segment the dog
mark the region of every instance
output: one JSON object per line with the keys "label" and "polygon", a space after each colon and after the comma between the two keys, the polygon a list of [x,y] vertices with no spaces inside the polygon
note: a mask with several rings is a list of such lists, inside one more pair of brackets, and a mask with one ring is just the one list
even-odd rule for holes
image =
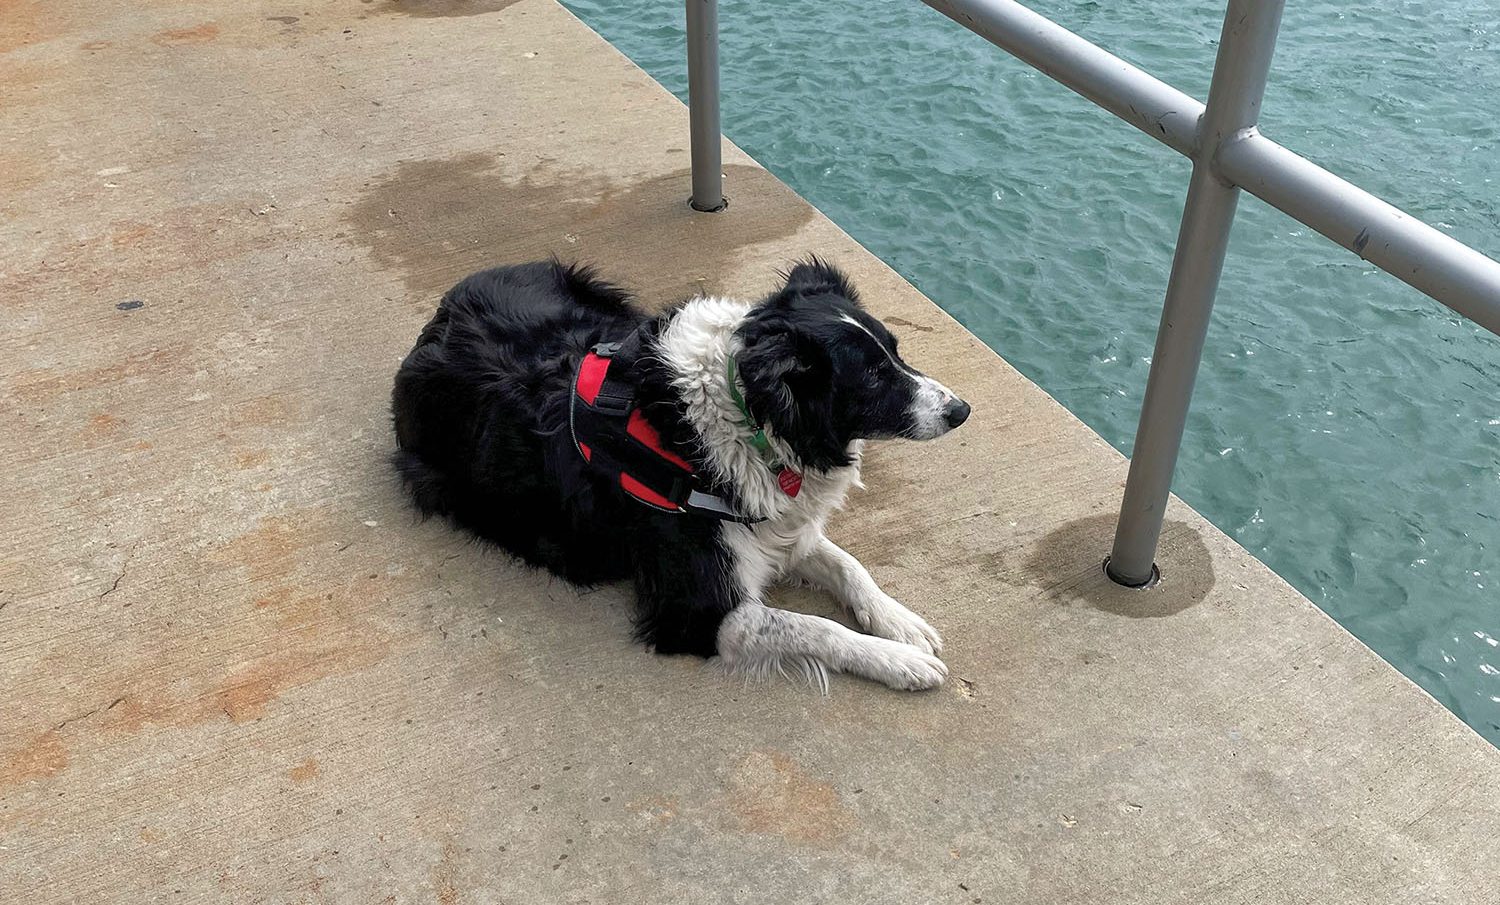
{"label": "dog", "polygon": [[[659,653],[698,655],[750,676],[799,675],[827,694],[828,672],[854,674],[908,691],[940,686],[946,677],[939,634],[926,621],[880,590],[864,566],[824,535],[825,522],[858,483],[865,441],[936,438],[963,424],[971,408],[946,387],[903,362],[893,335],[862,307],[859,294],[841,270],[814,257],[779,275],[780,288],[755,304],[714,296],[692,298],[652,317],[590,267],[550,261],[499,267],[471,275],[449,290],[398,370],[393,395],[397,471],[423,517],[437,515],[535,565],[582,586],[630,579],[636,590],[635,636]],[[829,591],[867,634],[826,618],[774,608],[766,600],[769,587],[785,579]]]}

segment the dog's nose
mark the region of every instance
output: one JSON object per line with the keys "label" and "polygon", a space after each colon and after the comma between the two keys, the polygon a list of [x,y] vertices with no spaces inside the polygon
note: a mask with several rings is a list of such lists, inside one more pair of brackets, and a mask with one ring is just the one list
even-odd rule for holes
{"label": "dog's nose", "polygon": [[960,399],[954,398],[944,407],[943,416],[946,423],[950,429],[956,428],[965,422],[970,415],[971,409],[967,403]]}

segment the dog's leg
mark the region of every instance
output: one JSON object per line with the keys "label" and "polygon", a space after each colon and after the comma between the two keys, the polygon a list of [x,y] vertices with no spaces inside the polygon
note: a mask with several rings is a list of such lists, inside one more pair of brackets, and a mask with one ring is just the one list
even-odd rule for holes
{"label": "dog's leg", "polygon": [[882,591],[867,570],[857,559],[823,536],[810,553],[793,568],[793,575],[829,592],[852,614],[861,627],[879,637],[910,644],[929,653],[940,653],[942,648],[941,637],[925,620]]}
{"label": "dog's leg", "polygon": [[928,689],[943,684],[948,668],[936,657],[909,644],[861,634],[829,619],[772,608],[758,602],[745,602],[725,616],[717,634],[717,649],[722,664],[730,670],[764,678],[777,673],[799,672],[826,691],[826,670],[861,675],[900,690]]}

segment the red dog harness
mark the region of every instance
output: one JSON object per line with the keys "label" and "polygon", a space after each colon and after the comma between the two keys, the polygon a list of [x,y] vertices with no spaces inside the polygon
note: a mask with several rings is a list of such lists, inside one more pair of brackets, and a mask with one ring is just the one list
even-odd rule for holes
{"label": "red dog harness", "polygon": [[575,446],[588,465],[612,477],[626,494],[644,504],[664,512],[701,514],[724,520],[751,522],[761,520],[742,515],[725,499],[700,489],[700,480],[691,463],[667,447],[636,404],[634,384],[626,376],[632,371],[640,340],[637,333],[623,342],[598,344],[584,356],[578,368],[570,401],[570,429]]}

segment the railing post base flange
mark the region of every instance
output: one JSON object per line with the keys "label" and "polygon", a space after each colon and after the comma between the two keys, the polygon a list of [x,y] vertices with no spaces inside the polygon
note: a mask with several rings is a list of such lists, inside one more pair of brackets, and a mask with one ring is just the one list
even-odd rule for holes
{"label": "railing post base flange", "polygon": [[1158,566],[1153,562],[1149,577],[1143,582],[1136,582],[1114,573],[1110,568],[1110,557],[1106,556],[1103,561],[1102,568],[1107,578],[1118,586],[1133,590],[1146,590],[1154,587],[1161,581],[1161,574]]}

